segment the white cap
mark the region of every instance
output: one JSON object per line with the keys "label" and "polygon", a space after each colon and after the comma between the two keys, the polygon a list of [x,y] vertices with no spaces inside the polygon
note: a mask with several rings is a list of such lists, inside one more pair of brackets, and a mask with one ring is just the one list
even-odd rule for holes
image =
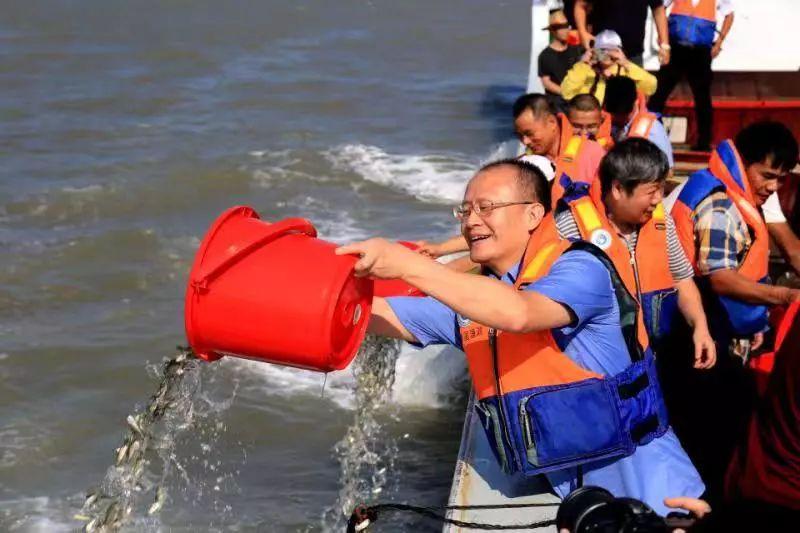
{"label": "white cap", "polygon": [[596,35],[594,42],[594,48],[606,50],[621,49],[622,47],[622,42],[620,37],[614,30],[604,30]]}
{"label": "white cap", "polygon": [[553,180],[555,175],[555,168],[551,161],[545,157],[540,155],[523,155],[520,160],[531,164],[537,167],[543,174],[549,182]]}

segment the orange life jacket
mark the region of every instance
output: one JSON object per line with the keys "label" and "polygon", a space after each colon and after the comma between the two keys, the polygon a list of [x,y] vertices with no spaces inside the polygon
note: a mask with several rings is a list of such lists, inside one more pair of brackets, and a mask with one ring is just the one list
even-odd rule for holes
{"label": "orange life jacket", "polygon": [[648,139],[654,123],[658,121],[658,115],[648,111],[644,108],[635,114],[632,120],[627,136],[629,138],[639,138]]}
{"label": "orange life jacket", "polygon": [[[573,129],[567,118],[562,114],[558,114],[561,130],[559,153],[557,158],[554,177],[551,188],[551,207],[555,208],[559,199],[564,195],[564,187],[562,176],[570,176],[573,180],[580,176],[580,168],[579,163],[586,146],[592,141],[581,136],[574,135]],[[597,181],[597,176],[595,175],[593,181]],[[592,189],[594,195],[595,189]]]}
{"label": "orange life jacket", "polygon": [[[632,120],[627,137],[638,137],[647,139],[654,122],[658,120],[658,116],[648,111],[646,103],[647,99],[645,94],[637,90],[637,96],[635,104],[635,108],[637,111]],[[598,132],[597,139],[606,150],[610,150],[615,144],[612,133],[612,118],[610,114],[603,110],[603,120],[600,131]]]}
{"label": "orange life jacket", "polygon": [[[687,256],[698,274],[697,266],[694,219],[693,214],[699,203],[715,191],[723,191],[731,200],[742,216],[753,239],[751,246],[746,252],[737,269],[738,273],[751,281],[765,282],[768,272],[769,248],[769,235],[764,219],[755,204],[744,167],[732,141],[726,140],[719,144],[712,154],[708,168],[692,174],[679,195],[671,211],[679,238]],[[709,287],[705,287],[707,295],[720,304],[720,310],[727,321],[726,328],[738,336],[746,336],[763,330],[767,323],[767,307],[724,297],[714,297]],[[711,317],[717,314],[711,309],[706,313]]]}
{"label": "orange life jacket", "polygon": [[711,46],[715,40],[716,24],[716,0],[700,0],[695,6],[691,0],[674,0],[668,22],[670,41],[676,44],[691,46]]}
{"label": "orange life jacket", "polygon": [[625,371],[614,376],[603,377],[578,365],[560,350],[550,330],[519,334],[497,331],[459,316],[462,345],[466,354],[477,400],[475,406],[492,448],[504,470],[508,472],[520,471],[532,475],[607,458],[628,455],[641,445],[664,433],[668,426],[652,354],[647,347],[640,344],[635,323],[641,323],[635,299],[626,289],[611,261],[599,248],[584,242],[574,243],[558,238],[551,215],[532,235],[515,286],[518,290],[546,275],[556,259],[573,247],[580,247],[598,257],[609,269],[620,309],[620,320],[631,364]]}
{"label": "orange life jacket", "polygon": [[598,132],[595,136],[595,140],[607,151],[613,147],[614,143],[612,135],[612,124],[611,115],[605,111],[602,111],[601,115],[602,119]]}
{"label": "orange life jacket", "polygon": [[647,332],[651,340],[664,337],[669,331],[677,309],[677,297],[673,279],[670,271],[666,233],[666,214],[662,204],[658,205],[649,221],[640,227],[633,258],[624,239],[619,236],[607,217],[604,203],[593,200],[584,187],[569,187],[562,201],[569,207],[583,239],[596,245],[605,251],[613,261],[619,271],[629,278],[627,285],[641,303]]}

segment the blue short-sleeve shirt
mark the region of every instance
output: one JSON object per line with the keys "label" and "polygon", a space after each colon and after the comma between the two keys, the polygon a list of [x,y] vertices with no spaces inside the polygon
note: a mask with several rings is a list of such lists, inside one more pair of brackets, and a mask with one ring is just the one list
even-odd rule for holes
{"label": "blue short-sleeve shirt", "polygon": [[[648,140],[655,144],[667,157],[670,168],[674,168],[674,159],[672,147],[669,136],[660,120],[658,120],[653,123],[648,136]],[[627,138],[629,130],[632,124],[631,120],[622,131],[620,136],[622,139]]]}
{"label": "blue short-sleeve shirt", "polygon": [[[619,311],[608,271],[598,259],[585,251],[572,251],[561,256],[553,265],[547,275],[527,286],[525,290],[536,291],[568,307],[575,318],[571,325],[553,330],[553,336],[562,351],[579,365],[593,372],[610,375],[623,371],[630,363],[620,327]],[[584,484],[602,486],[617,496],[634,497],[645,502],[663,516],[670,511],[663,504],[663,498],[677,496],[698,497],[706,490],[697,472],[671,429],[665,435],[637,448],[632,456],[585,465],[583,475]],[[448,344],[461,348],[457,313],[432,298],[399,297],[386,299],[401,322],[418,340],[421,347],[431,344]],[[556,492],[562,499],[578,486],[576,468],[545,474]],[[504,283],[513,284],[519,271],[519,264],[499,279]]]}

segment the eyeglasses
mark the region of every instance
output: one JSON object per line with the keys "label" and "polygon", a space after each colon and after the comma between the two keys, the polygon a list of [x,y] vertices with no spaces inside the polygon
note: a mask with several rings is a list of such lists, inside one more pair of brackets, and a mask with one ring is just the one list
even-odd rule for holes
{"label": "eyeglasses", "polygon": [[453,214],[456,219],[462,221],[468,218],[473,211],[480,217],[483,218],[491,214],[492,211],[499,208],[516,205],[532,204],[536,202],[530,201],[502,202],[494,202],[486,200],[477,200],[472,202],[466,202],[460,205],[453,207]]}

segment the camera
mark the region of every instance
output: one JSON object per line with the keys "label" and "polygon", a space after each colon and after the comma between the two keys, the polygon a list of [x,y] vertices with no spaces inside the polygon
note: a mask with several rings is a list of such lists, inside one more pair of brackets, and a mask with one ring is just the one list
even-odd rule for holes
{"label": "camera", "polygon": [[609,58],[608,50],[604,49],[594,49],[594,57],[597,62],[603,62],[608,60]]}
{"label": "camera", "polygon": [[644,503],[632,498],[616,498],[607,490],[593,486],[585,486],[574,491],[565,498],[559,507],[556,520],[558,530],[566,529],[571,533],[654,533],[669,532],[677,528],[686,528],[694,523],[694,519],[676,517],[664,518],[660,516]]}

